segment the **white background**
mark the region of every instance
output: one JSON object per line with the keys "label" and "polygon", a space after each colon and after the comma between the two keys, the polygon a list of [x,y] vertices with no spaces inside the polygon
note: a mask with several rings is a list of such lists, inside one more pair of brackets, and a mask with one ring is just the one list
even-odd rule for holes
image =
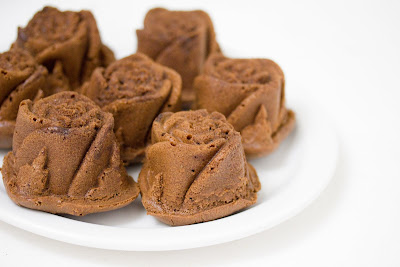
{"label": "white background", "polygon": [[[168,252],[122,252],[85,248],[43,238],[0,222],[0,266],[81,266],[172,265],[177,266],[230,265],[287,266],[400,266],[400,51],[400,1],[390,1],[232,1],[158,1],[76,1],[56,1],[52,5],[65,9],[91,9],[97,20],[103,41],[115,51],[118,58],[134,53],[136,45],[134,29],[141,28],[145,13],[151,7],[162,6],[174,9],[204,9],[211,15],[216,29],[218,40],[222,47],[246,57],[265,57],[274,59],[282,66],[286,75],[288,104],[291,95],[306,94],[309,98],[309,106],[316,102],[329,114],[340,138],[340,153],[335,177],[322,195],[298,216],[266,232],[234,242],[205,248]],[[24,26],[36,11],[42,8],[49,1],[2,1],[0,11],[0,51],[5,51],[16,37],[17,26]]]}

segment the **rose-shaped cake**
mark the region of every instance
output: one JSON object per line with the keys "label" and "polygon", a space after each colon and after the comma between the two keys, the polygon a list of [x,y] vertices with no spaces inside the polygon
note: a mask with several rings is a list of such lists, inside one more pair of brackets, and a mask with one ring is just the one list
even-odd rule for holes
{"label": "rose-shaped cake", "polygon": [[179,110],[181,105],[181,77],[174,71],[166,67],[156,63],[146,56],[142,54],[138,53],[119,60],[113,63],[107,68],[99,68],[95,70],[89,82],[82,87],[82,92],[87,96],[93,100],[106,111],[113,114],[115,122],[115,132],[118,140],[121,145],[121,157],[126,164],[140,161],[143,157],[147,143],[152,122],[160,112]]}
{"label": "rose-shaped cake", "polygon": [[12,139],[15,123],[20,102],[25,99],[30,99],[39,98],[43,93],[48,72],[43,66],[38,65],[30,55],[29,53],[19,49],[14,49],[0,54],[0,148],[10,148],[12,144]]}
{"label": "rose-shaped cake", "polygon": [[295,121],[295,116],[293,112],[285,108],[284,75],[280,67],[272,61],[267,59],[233,59],[227,58],[220,54],[213,54],[206,62],[203,74],[197,77],[194,83],[194,87],[196,94],[196,100],[195,107],[199,109],[206,109],[211,112],[217,111],[225,115],[227,119],[242,136],[243,146],[247,156],[258,156],[268,154],[278,147],[281,141],[287,137],[294,127]]}
{"label": "rose-shaped cake", "polygon": [[141,30],[137,30],[138,47],[138,51],[147,55],[157,62],[174,69],[181,75],[183,83],[182,101],[185,107],[189,107],[194,98],[194,93],[192,89],[193,79],[201,72],[204,63],[208,56],[214,52],[219,51],[219,47],[216,41],[215,34],[212,22],[208,14],[203,11],[170,11],[160,8],[156,8],[149,11],[146,16],[144,22],[144,28]]}
{"label": "rose-shaped cake", "polygon": [[103,111],[89,99],[75,92],[62,92],[40,100],[33,104],[31,100],[25,100],[21,102],[16,123],[13,141],[13,150],[5,157],[2,169],[3,181],[8,194],[13,201],[21,206],[53,213],[80,215],[117,209],[130,203],[139,195],[139,188],[132,178],[128,176],[120,159],[119,147],[116,141],[113,129],[113,118],[111,114]]}
{"label": "rose-shaped cake", "polygon": [[241,142],[241,136],[226,120],[224,116],[217,112],[209,113],[205,110],[175,112],[168,112],[160,114],[153,123],[152,134],[152,144],[147,149],[145,162],[139,176],[139,183],[141,191],[143,204],[149,214],[170,225],[183,225],[209,221],[229,215],[255,203],[257,199],[257,193],[260,189],[260,184],[255,169],[247,162]]}
{"label": "rose-shaped cake", "polygon": [[34,56],[38,63],[42,64],[48,68],[51,76],[54,68],[57,82],[53,82],[58,87],[60,81],[67,80],[68,83],[60,85],[64,87],[70,86],[71,89],[77,89],[83,82],[89,78],[93,70],[99,66],[106,66],[114,60],[114,56],[111,50],[102,44],[94,16],[88,11],[73,12],[71,11],[62,12],[53,7],[45,7],[44,9],[35,14],[26,27],[18,29],[18,37],[13,46],[22,48],[28,51]]}

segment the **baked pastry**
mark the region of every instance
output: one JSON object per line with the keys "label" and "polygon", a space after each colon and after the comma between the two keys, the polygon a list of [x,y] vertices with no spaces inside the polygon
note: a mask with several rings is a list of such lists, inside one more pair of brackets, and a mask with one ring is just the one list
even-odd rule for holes
{"label": "baked pastry", "polygon": [[11,50],[0,54],[0,148],[11,148],[15,122],[20,102],[25,99],[32,99],[41,97],[45,88],[45,83],[48,72],[43,66],[38,65],[30,55],[29,53],[19,49],[13,49]]}
{"label": "baked pastry", "polygon": [[184,107],[188,108],[194,99],[194,94],[192,88],[193,79],[201,72],[204,63],[208,56],[214,52],[219,51],[219,47],[216,41],[215,34],[212,22],[208,14],[203,11],[198,10],[194,11],[171,11],[161,8],[156,8],[149,11],[146,16],[144,22],[144,28],[141,30],[137,30],[138,47],[137,51],[147,55],[157,62],[176,70],[182,76],[183,86],[182,99]]}
{"label": "baked pastry", "polygon": [[243,146],[247,156],[259,156],[268,154],[278,147],[281,141],[287,137],[294,127],[295,121],[295,116],[293,112],[285,108],[285,84],[284,75],[280,67],[273,61],[266,59],[233,59],[227,58],[220,54],[213,54],[206,62],[203,74],[197,77],[194,83],[194,89],[196,93],[196,100],[195,107],[199,109],[206,109],[210,112],[217,111],[225,115],[227,119],[242,136]]}
{"label": "baked pastry", "polygon": [[113,114],[115,122],[115,132],[118,140],[121,145],[121,157],[126,164],[138,162],[143,158],[151,126],[154,119],[160,112],[180,110],[181,84],[181,77],[174,71],[166,67],[156,63],[146,56],[138,53],[119,60],[113,63],[107,68],[99,68],[95,70],[89,82],[82,87],[82,92],[97,103],[103,110]]}
{"label": "baked pastry", "polygon": [[[108,48],[102,44],[94,16],[88,11],[73,12],[69,11],[62,12],[52,7],[45,7],[44,9],[35,14],[26,27],[18,29],[18,37],[12,47],[18,47],[26,50],[34,56],[38,63],[47,67],[51,76],[55,67],[57,77],[63,74],[67,80],[71,89],[76,89],[85,81],[89,78],[93,70],[99,66],[106,66],[114,60],[113,52]],[[62,86],[67,86],[67,84],[62,84]]]}
{"label": "baked pastry", "polygon": [[111,114],[103,111],[89,99],[75,92],[62,92],[40,100],[33,104],[31,100],[25,100],[21,102],[15,128],[13,143],[13,150],[6,155],[2,169],[3,181],[8,194],[13,201],[19,205],[29,208],[54,213],[68,214],[81,216],[90,213],[112,210],[122,207],[132,202],[139,194],[138,186],[125,170],[120,159],[119,148],[113,132],[113,118]]}
{"label": "baked pastry", "polygon": [[257,199],[257,193],[260,189],[260,184],[255,169],[247,163],[241,142],[241,136],[226,120],[224,116],[217,112],[209,113],[205,110],[175,112],[168,112],[160,114],[153,123],[152,134],[152,144],[148,147],[144,164],[139,176],[139,181],[142,197],[142,202],[148,213],[163,222],[170,225],[184,225],[208,221],[220,218],[236,212],[255,203]]}

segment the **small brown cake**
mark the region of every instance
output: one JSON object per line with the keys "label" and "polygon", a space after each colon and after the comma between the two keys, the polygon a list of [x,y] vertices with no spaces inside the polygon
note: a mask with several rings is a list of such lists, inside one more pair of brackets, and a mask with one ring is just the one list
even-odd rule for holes
{"label": "small brown cake", "polygon": [[44,93],[46,80],[48,72],[43,66],[38,65],[30,55],[29,53],[19,49],[13,49],[0,55],[0,148],[11,148],[15,122],[20,102],[25,99],[31,99],[38,98]]}
{"label": "small brown cake", "polygon": [[208,56],[214,52],[219,51],[219,47],[216,41],[215,34],[212,22],[209,16],[204,12],[199,10],[193,11],[171,11],[160,8],[156,8],[149,11],[146,16],[144,22],[144,29],[137,31],[138,47],[138,51],[149,56],[157,62],[174,69],[181,75],[183,83],[182,99],[184,107],[189,107],[194,99],[194,94],[192,88],[194,78],[201,72],[204,63]]}
{"label": "small brown cake", "polygon": [[225,115],[227,119],[242,136],[243,146],[247,156],[258,156],[267,154],[276,149],[282,140],[287,137],[294,127],[295,121],[295,116],[293,112],[285,108],[284,74],[278,65],[272,61],[267,59],[233,59],[227,58],[220,54],[213,54],[206,63],[203,74],[197,77],[194,83],[194,87],[196,94],[196,100],[195,107],[199,109],[206,109],[210,112],[217,111]]}
{"label": "small brown cake", "polygon": [[156,63],[146,56],[138,53],[119,60],[113,63],[107,68],[99,68],[95,70],[89,82],[82,87],[82,92],[87,96],[93,100],[106,111],[113,114],[115,122],[115,132],[118,140],[121,145],[121,156],[124,162],[128,164],[140,161],[144,155],[145,148],[148,142],[151,125],[154,119],[160,112],[180,110],[181,102],[181,89],[182,83],[179,74],[171,69]]}
{"label": "small brown cake", "polygon": [[260,184],[255,169],[247,163],[241,142],[241,136],[226,120],[224,116],[217,112],[209,113],[205,110],[175,112],[168,112],[160,114],[153,123],[152,134],[152,143],[146,151],[146,159],[139,176],[139,183],[141,190],[143,204],[149,214],[170,225],[185,225],[213,220],[229,215],[255,203],[257,199],[257,193],[260,189]]}
{"label": "small brown cake", "polygon": [[33,104],[31,100],[25,100],[21,102],[16,123],[13,141],[13,151],[8,153],[4,159],[2,170],[3,181],[8,194],[13,201],[19,205],[33,209],[54,213],[77,215],[113,210],[124,206],[136,199],[139,193],[138,185],[126,172],[120,159],[119,147],[116,141],[113,129],[113,118],[111,114],[103,111],[89,99],[74,92],[62,92],[40,100]]}
{"label": "small brown cake", "polygon": [[[93,70],[99,66],[106,66],[114,60],[113,52],[108,48],[102,44],[96,22],[91,12],[87,11],[74,12],[70,11],[63,12],[51,7],[46,7],[34,15],[25,28],[18,28],[18,37],[13,46],[25,49],[31,53],[39,63],[44,65],[48,68],[50,75],[54,74],[56,76],[52,82],[56,86],[67,87],[68,85],[72,89],[78,88],[83,82],[89,78]],[[64,81],[68,81],[67,85]]]}

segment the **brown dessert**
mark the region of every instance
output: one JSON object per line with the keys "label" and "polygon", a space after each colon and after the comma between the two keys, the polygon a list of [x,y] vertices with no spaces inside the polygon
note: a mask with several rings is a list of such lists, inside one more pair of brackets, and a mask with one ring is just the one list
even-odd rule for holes
{"label": "brown dessert", "polygon": [[0,148],[11,148],[15,122],[20,102],[25,99],[31,99],[38,98],[44,93],[45,87],[45,83],[48,72],[43,66],[38,65],[30,55],[29,53],[19,49],[14,49],[0,54]]}
{"label": "brown dessert", "polygon": [[194,93],[192,89],[193,79],[201,72],[204,63],[208,56],[214,52],[219,51],[219,47],[216,41],[215,34],[212,22],[208,14],[203,11],[198,10],[194,11],[171,11],[161,8],[156,8],[149,11],[146,16],[144,22],[144,28],[141,30],[137,30],[138,47],[137,51],[147,55],[157,62],[174,69],[181,75],[183,83],[182,99],[184,107],[189,107],[194,99]]}
{"label": "brown dessert", "polygon": [[145,148],[148,142],[151,125],[154,119],[160,112],[180,110],[181,84],[182,84],[180,76],[173,70],[154,62],[146,56],[138,53],[112,63],[107,69],[99,68],[95,70],[89,82],[82,87],[82,92],[87,96],[93,100],[106,111],[112,113],[115,121],[115,125],[114,129],[118,140],[121,145],[121,157],[126,164],[140,161],[144,155]]}
{"label": "brown dessert", "polygon": [[196,94],[196,100],[195,107],[201,109],[206,109],[211,112],[216,111],[220,112],[226,116],[229,123],[233,125],[235,129],[241,133],[244,149],[247,156],[258,156],[267,154],[276,149],[282,140],[287,137],[294,127],[295,121],[295,116],[293,112],[285,108],[284,74],[278,65],[272,61],[267,59],[233,59],[227,58],[220,54],[213,54],[206,62],[203,74],[197,77],[194,83],[194,87]]}
{"label": "brown dessert", "polygon": [[[72,90],[78,88],[83,82],[89,78],[93,70],[99,66],[106,66],[114,60],[113,52],[108,48],[102,44],[94,16],[88,11],[73,12],[69,11],[62,12],[53,7],[45,7],[44,9],[35,14],[26,27],[18,29],[18,37],[13,46],[22,48],[28,51],[34,56],[38,63],[47,67],[51,76],[55,72],[55,80],[51,83],[64,88],[70,86]],[[69,83],[59,82],[67,79]]]}
{"label": "brown dessert", "polygon": [[112,210],[122,207],[132,202],[139,194],[138,185],[127,174],[120,159],[118,146],[113,130],[113,118],[111,114],[103,111],[89,99],[74,92],[62,92],[40,100],[33,104],[31,100],[25,100],[21,102],[16,122],[13,143],[13,150],[6,155],[2,169],[3,181],[8,194],[13,201],[21,206],[53,213],[59,213],[77,215],[81,216],[90,213]]}
{"label": "brown dessert", "polygon": [[260,184],[255,169],[247,163],[241,142],[241,136],[226,120],[224,116],[217,112],[209,113],[205,110],[175,112],[168,112],[160,114],[153,123],[152,134],[152,143],[146,151],[146,159],[139,176],[139,181],[142,197],[142,202],[148,213],[165,223],[171,225],[185,225],[213,220],[229,215],[255,203],[257,199],[256,192],[260,190]]}

